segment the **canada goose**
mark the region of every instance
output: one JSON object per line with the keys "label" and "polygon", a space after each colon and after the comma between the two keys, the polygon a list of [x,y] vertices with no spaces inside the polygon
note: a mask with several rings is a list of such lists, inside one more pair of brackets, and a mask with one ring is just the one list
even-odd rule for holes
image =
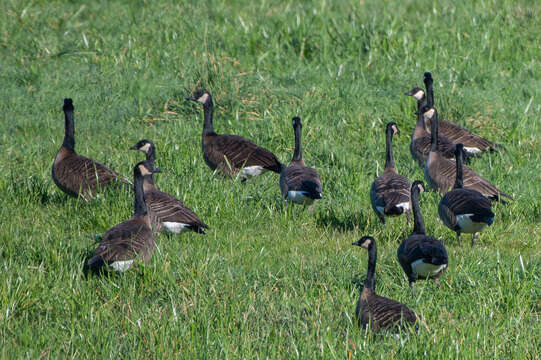
{"label": "canada goose", "polygon": [[135,189],[134,212],[131,218],[109,229],[104,235],[92,258],[88,259],[87,266],[91,269],[97,269],[107,265],[116,271],[123,272],[129,269],[135,260],[138,258],[145,262],[149,260],[154,250],[155,244],[150,219],[147,212],[143,187],[143,177],[149,174],[161,171],[153,166],[150,162],[144,161],[137,164],[134,168],[134,185]]}
{"label": "canada goose", "polygon": [[232,177],[237,175],[244,180],[249,177],[257,176],[268,170],[278,173],[281,171],[281,164],[275,155],[268,150],[263,148],[244,138],[236,135],[222,135],[214,133],[213,124],[213,103],[212,98],[209,92],[205,90],[196,90],[191,97],[186,98],[186,100],[196,101],[203,105],[204,113],[204,124],[202,138],[203,157],[208,166],[213,170],[218,169],[228,176]]}
{"label": "canada goose", "polygon": [[383,174],[374,180],[371,186],[370,195],[371,204],[374,211],[383,224],[385,221],[384,216],[398,216],[405,212],[409,223],[410,201],[410,184],[407,178],[398,174],[396,170],[392,150],[392,135],[400,133],[396,123],[390,121],[386,127],[386,157],[385,166]]}
{"label": "canada goose", "polygon": [[479,233],[488,225],[489,227],[493,222],[495,214],[491,210],[491,202],[479,192],[471,189],[464,189],[462,177],[462,144],[458,144],[456,152],[456,178],[454,188],[445,194],[441,200],[438,207],[438,211],[440,218],[447,227],[456,232],[457,236],[457,241],[460,242],[460,238],[461,232],[469,233],[473,233],[472,242],[472,247]]}
{"label": "canada goose", "polygon": [[439,278],[448,265],[448,257],[446,249],[442,242],[426,234],[424,223],[419,206],[419,193],[425,191],[424,184],[420,181],[416,181],[412,184],[411,191],[411,199],[414,218],[414,228],[412,234],[407,238],[403,240],[397,251],[397,256],[400,264],[407,276],[412,293],[414,295],[413,284],[418,279]]}
{"label": "canada goose", "polygon": [[62,145],[57,153],[52,166],[52,177],[54,182],[62,191],[71,196],[80,198],[87,200],[92,197],[96,190],[112,184],[119,180],[131,186],[129,181],[121,177],[115,172],[103,165],[93,160],[78,154],[75,152],[74,125],[74,109],[72,99],[68,98],[64,100],[63,110],[65,115],[65,136]]}
{"label": "canada goose", "polygon": [[[423,167],[429,152],[430,151],[431,139],[430,133],[426,127],[426,124],[424,120],[422,109],[425,108],[427,102],[424,91],[419,88],[413,88],[411,91],[405,94],[412,96],[416,99],[418,104],[417,115],[417,121],[411,136],[410,147],[410,152],[413,158],[418,162],[419,166]],[[450,159],[454,159],[454,154],[456,145],[452,141],[445,137],[440,135],[438,141],[438,150],[443,157]],[[464,159],[466,163],[469,163],[471,157],[478,157],[478,154],[464,150]]]}
{"label": "canada goose", "polygon": [[313,168],[306,166],[302,156],[301,138],[302,132],[302,126],[300,117],[293,117],[292,124],[294,130],[295,142],[295,148],[293,156],[289,166],[282,165],[279,182],[282,195],[284,197],[286,211],[289,201],[300,204],[312,204],[313,208],[314,201],[322,198],[322,185],[317,171]]}
{"label": "canada goose", "polygon": [[[445,137],[454,143],[462,143],[464,146],[464,150],[468,153],[480,153],[488,150],[492,151],[503,148],[503,146],[489,141],[482,137],[474,134],[458,125],[451,122],[439,119],[439,130],[441,136]],[[424,81],[426,88],[426,94],[427,98],[426,105],[429,107],[434,107],[433,84],[432,74],[429,72],[424,73]],[[431,125],[430,118],[425,118],[427,131],[431,133]]]}
{"label": "canada goose", "polygon": [[374,331],[384,328],[392,328],[401,325],[406,325],[407,323],[414,324],[417,320],[416,314],[405,305],[399,302],[376,294],[375,289],[375,272],[377,257],[377,251],[376,242],[374,238],[370,236],[364,236],[359,240],[351,244],[368,249],[368,268],[365,282],[356,306],[356,316],[358,321],[358,325],[364,329],[368,326]]}
{"label": "canada goose", "polygon": [[[201,234],[205,234],[204,229],[209,229],[209,226],[202,222],[194,212],[173,196],[167,193],[160,191],[155,184],[152,172],[143,176],[143,185],[146,202],[153,229],[156,233],[165,229],[172,233],[178,234],[182,232],[190,230]],[[135,150],[139,150],[145,153],[148,161],[153,165],[155,160],[155,146],[153,142],[149,140],[141,140],[130,149]]]}
{"label": "canada goose", "polygon": [[[424,170],[425,178],[430,187],[445,194],[455,183],[455,177],[456,165],[455,161],[447,159],[440,155],[437,150],[438,144],[438,124],[437,111],[433,108],[429,108],[424,112],[424,116],[431,119],[432,132],[431,133],[431,148],[428,157],[426,161]],[[475,190],[492,200],[500,200],[501,195],[510,199],[513,198],[502,192],[489,182],[480,176],[473,170],[466,166],[462,166],[464,188]]]}

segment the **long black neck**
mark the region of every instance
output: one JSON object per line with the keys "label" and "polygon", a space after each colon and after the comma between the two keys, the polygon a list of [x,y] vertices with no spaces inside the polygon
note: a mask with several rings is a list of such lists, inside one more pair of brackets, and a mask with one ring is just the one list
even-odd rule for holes
{"label": "long black neck", "polygon": [[431,147],[430,151],[435,152],[439,151],[438,150],[438,125],[437,112],[434,112],[434,113],[431,120]]}
{"label": "long black neck", "polygon": [[208,100],[204,105],[203,103],[204,115],[204,120],[203,135],[210,135],[215,134],[213,127],[213,102],[209,94],[209,98]]}
{"label": "long black neck", "polygon": [[149,161],[154,165],[154,162],[156,157],[155,150],[155,146],[153,145],[151,145],[148,151],[147,153],[146,151],[146,160]]}
{"label": "long black neck", "polygon": [[418,234],[425,235],[426,233],[424,222],[420,211],[419,202],[419,195],[420,191],[416,186],[411,193],[411,198],[412,206],[414,217],[414,225],[413,234]]}
{"label": "long black neck", "polygon": [[70,150],[74,151],[75,144],[74,135],[74,112],[73,108],[69,109],[64,109],[65,119],[65,135],[62,146]]}
{"label": "long black neck", "polygon": [[390,169],[395,167],[395,166],[392,149],[392,143],[393,131],[392,127],[388,126],[386,130],[386,156],[385,169]]}
{"label": "long black neck", "polygon": [[134,216],[138,217],[147,216],[147,209],[144,196],[144,191],[143,186],[144,178],[137,167],[134,171],[134,186],[135,190],[134,209]]}
{"label": "long black neck", "polygon": [[425,124],[424,122],[422,109],[425,107],[426,103],[426,97],[423,97],[422,99],[418,101],[417,120],[416,126],[421,126],[424,128],[425,128]]}
{"label": "long black neck", "polygon": [[456,152],[456,177],[454,187],[456,189],[460,189],[464,187],[463,182],[462,167],[463,161],[463,157],[462,150]]}
{"label": "long black neck", "polygon": [[375,292],[375,272],[377,257],[377,248],[376,244],[374,240],[372,240],[372,243],[368,250],[368,266],[365,283],[364,284],[364,288],[367,288]]}
{"label": "long black neck", "polygon": [[425,94],[426,101],[426,105],[429,107],[433,107],[434,105],[433,83],[433,82],[433,81],[430,75],[430,79],[425,77],[426,95]]}
{"label": "long black neck", "polygon": [[302,159],[302,149],[301,145],[302,127],[301,125],[297,123],[294,127],[295,143],[295,147],[293,156],[292,161],[301,161]]}

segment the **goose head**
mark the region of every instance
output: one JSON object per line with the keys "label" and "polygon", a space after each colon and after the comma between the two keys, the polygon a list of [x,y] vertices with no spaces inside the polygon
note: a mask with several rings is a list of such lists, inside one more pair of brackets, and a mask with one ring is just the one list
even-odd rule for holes
{"label": "goose head", "polygon": [[195,90],[191,97],[187,97],[186,100],[190,100],[193,101],[198,102],[204,105],[209,105],[212,101],[211,95],[208,91],[203,89]]}

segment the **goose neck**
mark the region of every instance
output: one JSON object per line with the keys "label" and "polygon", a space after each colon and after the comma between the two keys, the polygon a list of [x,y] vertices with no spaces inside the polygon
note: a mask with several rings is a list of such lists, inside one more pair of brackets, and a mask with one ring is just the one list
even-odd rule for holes
{"label": "goose neck", "polygon": [[138,217],[142,217],[147,215],[147,209],[145,201],[144,192],[144,178],[141,174],[137,168],[134,172],[134,186],[135,190],[134,207],[134,216]]}
{"label": "goose neck", "polygon": [[412,208],[414,216],[414,226],[413,233],[422,235],[426,234],[424,222],[420,211],[419,202],[419,195],[420,191],[416,185],[412,190],[411,195]]}
{"label": "goose neck", "polygon": [[365,283],[364,284],[364,288],[370,289],[373,292],[375,292],[375,272],[377,257],[377,247],[374,241],[368,249],[368,265]]}
{"label": "goose neck", "polygon": [[74,135],[74,113],[73,109],[66,109],[68,110],[64,110],[65,118],[65,134],[62,146],[70,150],[74,151],[75,144]]}
{"label": "goose neck", "polygon": [[302,148],[301,144],[302,128],[300,124],[294,125],[295,144],[294,154],[293,155],[292,162],[302,162]]}
{"label": "goose neck", "polygon": [[392,169],[396,168],[395,167],[394,159],[392,149],[392,145],[393,129],[389,126],[388,125],[386,132],[386,153],[385,170]]}

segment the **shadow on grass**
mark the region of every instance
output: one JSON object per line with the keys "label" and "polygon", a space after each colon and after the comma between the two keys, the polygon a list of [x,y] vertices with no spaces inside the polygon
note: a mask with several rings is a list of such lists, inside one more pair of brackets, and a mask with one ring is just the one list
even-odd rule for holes
{"label": "shadow on grass", "polygon": [[318,226],[325,227],[331,227],[337,230],[342,232],[351,231],[355,229],[363,228],[367,228],[368,221],[367,217],[362,214],[358,212],[343,214],[338,214],[332,209],[328,209],[326,213],[321,213],[321,212],[316,215],[316,222]]}

